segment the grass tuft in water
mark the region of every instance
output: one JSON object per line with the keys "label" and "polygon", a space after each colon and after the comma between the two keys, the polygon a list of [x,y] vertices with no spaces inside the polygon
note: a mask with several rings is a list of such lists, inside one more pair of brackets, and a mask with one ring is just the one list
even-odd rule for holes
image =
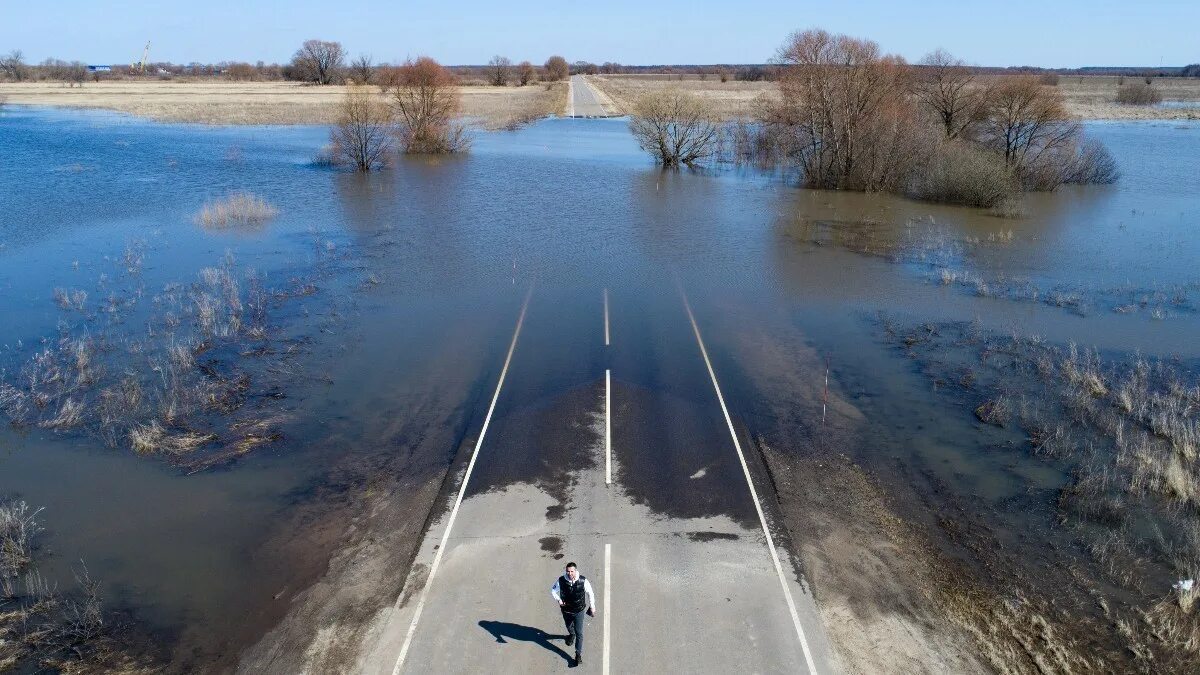
{"label": "grass tuft in water", "polygon": [[210,228],[224,228],[234,226],[253,226],[262,224],[275,218],[278,214],[278,210],[262,198],[247,192],[238,192],[219,199],[207,202],[194,219],[197,224]]}

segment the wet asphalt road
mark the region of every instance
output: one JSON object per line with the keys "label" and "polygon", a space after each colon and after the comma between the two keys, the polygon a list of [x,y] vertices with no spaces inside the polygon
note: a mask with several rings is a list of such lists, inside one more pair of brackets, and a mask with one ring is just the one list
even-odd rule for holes
{"label": "wet asphalt road", "polygon": [[[532,293],[488,429],[474,455],[459,509],[452,505],[431,525],[402,596],[359,666],[366,672],[551,672],[570,666],[574,650],[563,643],[563,624],[547,590],[567,560],[574,560],[595,586],[600,614],[589,622],[582,671],[787,672],[830,671],[828,649],[813,600],[798,580],[786,550],[776,568],[743,469],[678,290],[666,284],[659,290],[610,291],[610,345],[605,346],[603,289],[544,288]],[[760,491],[766,488],[753,457],[747,461]],[[606,453],[606,406],[611,426],[611,458]],[[606,404],[605,370],[611,372],[611,404]],[[612,460],[612,483],[606,483],[607,461]],[[764,497],[769,521],[772,496]]]}

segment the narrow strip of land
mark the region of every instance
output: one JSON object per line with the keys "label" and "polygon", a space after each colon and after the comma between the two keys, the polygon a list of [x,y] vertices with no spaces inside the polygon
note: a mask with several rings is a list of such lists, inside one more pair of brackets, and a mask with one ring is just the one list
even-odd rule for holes
{"label": "narrow strip of land", "polygon": [[572,665],[574,653],[548,589],[566,561],[575,561],[596,590],[600,615],[585,628],[583,672],[797,672],[829,672],[829,650],[811,598],[792,574],[785,550],[776,551],[754,491],[746,489],[750,469],[729,442],[733,419],[713,395],[711,373],[679,296],[668,286],[655,292],[609,289],[621,325],[638,326],[638,333],[606,346],[595,328],[595,306],[580,298],[594,298],[595,289],[542,291],[533,302],[484,446],[472,458],[470,483],[461,486],[455,509],[433,523],[392,614],[380,618],[375,647],[360,658],[357,670],[373,673],[404,672],[544,672]]}
{"label": "narrow strip of land", "polygon": [[605,105],[607,98],[600,93],[590,84],[584,75],[575,75],[570,78],[570,99],[568,115],[572,117],[608,117],[614,114],[610,107]]}

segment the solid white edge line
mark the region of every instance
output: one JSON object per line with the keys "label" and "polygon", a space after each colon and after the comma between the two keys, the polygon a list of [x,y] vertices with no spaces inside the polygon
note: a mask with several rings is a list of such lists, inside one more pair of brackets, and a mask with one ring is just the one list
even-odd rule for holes
{"label": "solid white edge line", "polygon": [[611,454],[612,450],[611,435],[611,370],[606,369],[605,410],[605,421],[606,427],[605,431],[606,467],[606,485],[611,483]]}
{"label": "solid white edge line", "polygon": [[[447,524],[425,582],[413,617],[409,627],[400,653],[393,669],[393,675],[398,675],[412,642],[418,622],[423,611],[429,589],[438,569],[465,493],[466,488],[496,406],[519,336],[533,290],[532,284],[525,297],[522,307],[498,382],[482,427],[474,448],[448,520]],[[401,598],[397,598],[397,606]]]}
{"label": "solid white edge line", "polygon": [[609,307],[608,290],[606,287],[603,292],[604,304],[604,324],[605,346],[610,346],[609,314]]}
{"label": "solid white edge line", "polygon": [[781,584],[792,620],[803,651],[809,672],[816,674],[817,670],[804,632],[799,619],[795,602],[788,584],[762,508],[737,435],[704,344],[685,291],[680,283],[680,292],[705,363],[713,383],[719,403],[737,452],[741,466],[745,475],[778,577]]}
{"label": "solid white edge line", "polygon": [[604,566],[603,620],[603,631],[604,635],[603,642],[602,673],[608,675],[610,668],[610,636],[611,588],[612,584],[611,571],[611,544],[605,543]]}

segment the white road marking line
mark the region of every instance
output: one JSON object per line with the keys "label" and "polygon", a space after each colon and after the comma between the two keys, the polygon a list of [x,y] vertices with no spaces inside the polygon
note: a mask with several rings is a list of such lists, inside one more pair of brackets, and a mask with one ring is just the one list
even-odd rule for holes
{"label": "white road marking line", "polygon": [[794,626],[802,647],[809,673],[818,673],[804,632],[799,619],[795,602],[788,584],[762,508],[737,435],[704,344],[685,291],[680,283],[679,289],[705,363],[713,383],[720,406],[738,454],[739,460],[749,487],[777,574],[780,581]]}
{"label": "white road marking line", "polygon": [[603,292],[604,306],[604,324],[605,346],[610,346],[609,313],[608,290],[606,287]]}
{"label": "white road marking line", "polygon": [[571,118],[575,118],[574,93],[574,80],[570,76],[568,79],[568,107],[567,116]]}
{"label": "white road marking line", "polygon": [[[497,385],[482,427],[474,448],[447,524],[425,582],[413,617],[400,653],[393,669],[393,675],[398,675],[411,645],[417,625],[427,599],[429,589],[438,569],[465,493],[466,488],[496,406],[519,336],[533,290],[532,284],[526,295]],[[396,605],[400,604],[400,598],[397,598]]]}
{"label": "white road marking line", "polygon": [[605,411],[605,421],[606,425],[605,438],[606,460],[606,485],[611,484],[611,455],[612,449],[611,434],[611,370],[606,369]]}
{"label": "white road marking line", "polygon": [[604,635],[603,642],[602,673],[608,675],[610,667],[610,629],[611,623],[610,619],[611,605],[611,544],[605,543],[604,567],[603,622],[603,631]]}

